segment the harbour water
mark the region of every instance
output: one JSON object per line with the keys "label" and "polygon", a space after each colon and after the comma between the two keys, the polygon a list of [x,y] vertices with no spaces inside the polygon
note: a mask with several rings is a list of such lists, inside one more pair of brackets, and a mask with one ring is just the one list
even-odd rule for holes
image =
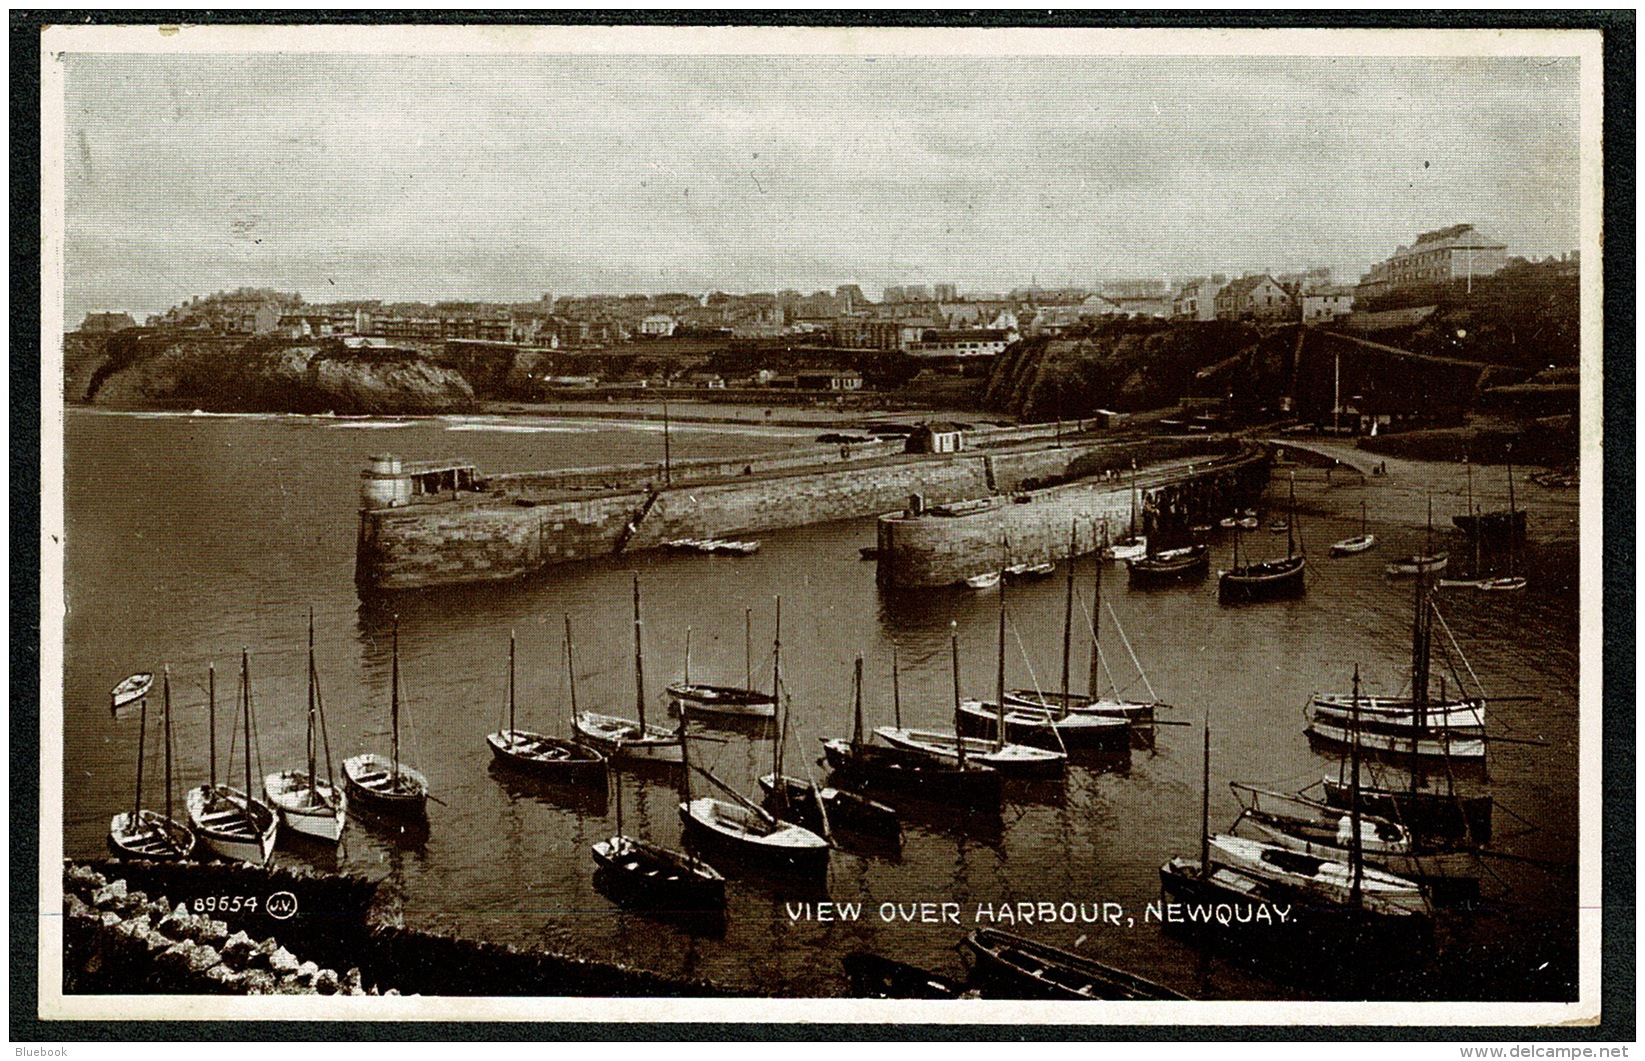
{"label": "harbour water", "polygon": [[[1329,485],[1319,473],[1298,474],[1299,524],[1312,569],[1304,599],[1232,608],[1217,605],[1215,583],[1129,591],[1122,567],[1103,570],[1103,653],[1125,693],[1145,697],[1131,649],[1167,710],[1153,749],[1070,769],[1066,783],[1015,790],[998,819],[931,813],[909,820],[900,852],[837,850],[823,895],[765,879],[734,877],[723,927],[659,921],[618,909],[593,887],[589,845],[615,829],[615,800],[535,785],[497,772],[484,739],[505,711],[509,631],[518,633],[520,727],[567,732],[561,614],[572,616],[579,706],[629,715],[635,706],[629,572],[641,576],[648,713],[664,720],[663,685],[681,676],[689,627],[694,680],[742,684],[745,608],[753,609],[753,679],[768,682],[774,598],[783,596],[783,677],[795,704],[789,772],[816,767],[818,737],[849,735],[852,659],[865,655],[868,725],[891,723],[891,645],[900,654],[902,718],[909,725],[951,724],[950,631],[958,633],[965,695],[992,695],[996,593],[880,591],[858,548],[874,541],[871,518],[772,533],[748,559],[653,553],[552,569],[539,578],[361,602],[352,579],[358,474],[369,454],[389,450],[413,460],[466,456],[488,472],[661,459],[660,425],[545,418],[435,418],[404,421],[70,411],[66,423],[65,854],[101,855],[110,816],[131,803],[137,726],[109,716],[108,689],[128,673],[171,666],[180,792],[206,777],[206,666],[217,664],[220,762],[228,756],[240,648],[249,648],[257,727],[254,775],[295,764],[303,753],[306,613],[313,608],[332,759],[388,747],[389,632],[397,615],[409,726],[404,757],[428,775],[435,797],[426,839],[351,820],[336,854],[282,845],[277,861],[377,876],[409,924],[561,951],[798,998],[843,993],[842,956],[859,948],[954,973],[956,940],[977,922],[979,904],[1118,903],[1131,924],[984,921],[1107,961],[1198,998],[1334,997],[1333,985],[1206,955],[1144,920],[1166,858],[1198,854],[1201,719],[1212,718],[1211,825],[1227,825],[1239,810],[1227,781],[1294,790],[1337,770],[1303,735],[1303,708],[1312,691],[1345,691],[1357,662],[1371,694],[1398,693],[1408,667],[1412,588],[1383,578],[1383,563],[1420,546],[1425,532],[1410,500],[1436,485],[1436,519],[1462,509],[1458,470],[1390,462],[1390,476]],[[1533,742],[1493,745],[1489,789],[1499,803],[1496,849],[1517,858],[1488,860],[1481,909],[1456,916],[1448,936],[1552,970],[1495,976],[1488,987],[1425,984],[1422,997],[1562,998],[1574,991],[1577,685],[1575,490],[1557,494],[1525,483],[1518,498],[1531,509],[1531,588],[1520,594],[1449,593],[1440,605],[1456,644],[1490,694],[1525,698],[1491,704],[1493,731]],[[1053,579],[1010,589],[1009,685],[1060,684],[1064,568]],[[762,452],[811,440],[815,430],[774,425],[673,425],[676,458]],[[618,771],[625,831],[678,846],[677,796],[672,777]],[[727,784],[751,794],[772,753],[759,732],[721,730],[693,750]],[[1358,556],[1328,558],[1330,542],[1358,533],[1362,498],[1380,545]],[[860,921],[819,921],[800,902],[862,903]],[[1283,552],[1267,511],[1241,552]],[[922,923],[919,903],[957,902],[963,924]],[[1080,627],[1097,570],[1087,559],[1077,565]],[[161,757],[150,739],[145,802],[158,803]],[[1083,686],[1090,637],[1075,632],[1072,673]],[[1211,569],[1230,566],[1232,540],[1215,540]],[[1283,505],[1283,476],[1269,498]]]}

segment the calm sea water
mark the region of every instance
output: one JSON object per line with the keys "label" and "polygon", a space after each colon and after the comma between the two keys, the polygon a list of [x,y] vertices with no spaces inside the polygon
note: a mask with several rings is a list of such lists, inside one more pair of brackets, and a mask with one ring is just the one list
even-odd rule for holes
{"label": "calm sea water", "polygon": [[[615,829],[615,800],[542,788],[494,772],[485,740],[505,711],[509,631],[518,636],[520,726],[566,732],[561,614],[572,616],[579,705],[629,714],[634,703],[630,571],[642,579],[648,707],[663,719],[662,685],[680,675],[690,627],[693,678],[740,685],[744,675],[744,609],[753,608],[756,682],[769,675],[774,598],[783,597],[783,673],[796,705],[791,770],[815,759],[818,737],[849,734],[851,660],[864,654],[869,725],[891,722],[891,649],[899,646],[904,722],[947,726],[951,718],[950,629],[958,632],[965,694],[992,694],[997,597],[951,593],[885,596],[856,548],[873,540],[872,519],[765,534],[762,552],[746,560],[648,554],[556,569],[528,582],[419,593],[363,605],[352,581],[358,474],[370,454],[390,450],[412,460],[467,456],[490,472],[660,459],[659,427],[570,420],[440,418],[403,421],[69,411],[66,433],[65,853],[100,856],[110,816],[131,802],[136,723],[110,719],[106,691],[129,672],[172,668],[180,791],[206,777],[206,667],[218,667],[219,756],[227,758],[241,647],[249,648],[257,723],[255,774],[299,763],[304,733],[306,615],[313,608],[333,759],[386,746],[391,624],[397,614],[409,728],[404,757],[428,774],[436,797],[426,840],[408,841],[351,820],[336,856],[280,849],[279,861],[378,876],[411,923],[802,997],[842,993],[841,955],[863,948],[954,973],[960,928],[901,920],[913,903],[958,901],[969,929],[979,903],[1120,902],[1135,925],[1004,925],[1205,997],[1331,997],[1333,988],[1205,956],[1142,920],[1166,858],[1198,852],[1201,730],[1161,727],[1155,747],[1116,764],[1071,768],[1066,783],[1018,791],[997,821],[932,814],[909,821],[901,852],[836,852],[825,898],[864,905],[860,922],[793,921],[787,904],[806,898],[779,882],[736,878],[722,930],[670,923],[619,910],[593,888],[589,845]],[[1378,520],[1378,491],[1410,490],[1414,474],[1402,465],[1397,478],[1346,488],[1298,482],[1312,575],[1306,599],[1231,609],[1217,606],[1214,584],[1130,592],[1122,568],[1103,571],[1103,651],[1125,692],[1146,695],[1119,627],[1174,721],[1212,721],[1211,816],[1214,829],[1238,813],[1227,780],[1296,789],[1337,768],[1303,737],[1303,706],[1313,690],[1346,690],[1356,662],[1370,692],[1396,693],[1409,656],[1410,585],[1384,581],[1382,564],[1422,543],[1422,526]],[[1526,485],[1533,537],[1564,538],[1527,558],[1537,575],[1524,595],[1453,594],[1441,604],[1456,642],[1489,693],[1534,698],[1492,705],[1499,731],[1540,743],[1495,745],[1489,781],[1500,810],[1497,848],[1522,860],[1491,860],[1485,911],[1457,917],[1455,932],[1487,946],[1525,938],[1559,952],[1575,918],[1577,673],[1575,551],[1567,535],[1572,498],[1544,498]],[[1058,578],[1012,590],[1008,683],[1052,688],[1060,681],[1064,581]],[[619,772],[625,830],[678,846],[677,793],[670,778]],[[810,440],[811,430],[676,424],[673,451],[681,457],[754,453]],[[772,752],[760,734],[727,731],[695,752],[726,784],[751,793]],[[1362,497],[1381,545],[1360,557],[1327,559],[1328,543],[1358,532]],[[1090,606],[1094,564],[1077,566],[1081,613]],[[1075,684],[1086,674],[1088,636],[1075,635]],[[146,778],[159,778],[162,759],[151,740]],[[1262,529],[1246,542],[1264,550],[1281,539]],[[1228,566],[1231,542],[1218,542],[1213,565]]]}

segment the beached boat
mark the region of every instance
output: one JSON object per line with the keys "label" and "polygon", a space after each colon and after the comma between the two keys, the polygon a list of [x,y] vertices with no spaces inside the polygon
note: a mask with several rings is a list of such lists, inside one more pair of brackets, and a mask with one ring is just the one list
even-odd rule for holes
{"label": "beached boat", "polygon": [[143,808],[142,792],[146,728],[146,698],[140,699],[136,779],[133,810],[112,815],[106,843],[111,854],[118,858],[169,861],[188,859],[196,848],[196,839],[190,827],[173,817],[172,790],[172,748],[169,667],[163,670],[163,719],[162,723],[165,773],[163,812]]}
{"label": "beached boat", "polygon": [[399,693],[398,626],[396,618],[393,626],[392,645],[390,714],[391,732],[391,754],[386,757],[374,752],[363,753],[346,759],[343,764],[345,790],[351,806],[387,815],[417,819],[425,817],[429,791],[428,779],[420,772],[400,760],[401,703]]}
{"label": "beached boat", "polygon": [[650,724],[646,720],[642,629],[638,574],[633,577],[633,619],[635,658],[635,705],[638,718],[632,719],[589,711],[578,711],[573,716],[573,728],[577,738],[604,754],[613,762],[632,760],[669,763],[678,763],[683,760],[682,739],[678,733]]}
{"label": "beached boat", "polygon": [[981,590],[993,588],[999,585],[1001,578],[1001,571],[991,571],[971,576],[962,580],[964,587],[973,590]]}
{"label": "beached boat", "polygon": [[1141,977],[1090,958],[997,929],[979,927],[961,940],[976,962],[972,977],[990,998],[1135,1001],[1187,1000],[1186,996]]}
{"label": "beached boat", "polygon": [[[569,782],[604,782],[607,768],[607,757],[597,749],[574,740],[518,729],[516,725],[515,668],[516,646],[514,635],[511,631],[509,646],[508,700],[506,727],[487,735],[486,740],[496,760],[512,768],[551,780]],[[573,719],[577,714],[575,676],[569,614],[564,617],[564,647],[569,688],[570,714]]]}
{"label": "beached boat", "polygon": [[1055,562],[1047,561],[1042,563],[1032,564],[1021,563],[1009,565],[1002,570],[1006,580],[1015,582],[1040,580],[1048,577],[1054,573],[1056,567]]}
{"label": "beached boat", "polygon": [[1376,536],[1367,532],[1366,503],[1362,500],[1361,507],[1362,511],[1361,528],[1360,534],[1335,542],[1331,547],[1330,551],[1333,556],[1351,555],[1364,552],[1374,547],[1377,541]]}
{"label": "beached boat", "polygon": [[1286,557],[1241,565],[1239,558],[1239,536],[1235,539],[1233,568],[1219,573],[1219,602],[1226,604],[1260,601],[1300,596],[1306,592],[1306,555],[1299,549],[1295,526],[1295,500],[1293,475],[1290,499],[1292,518],[1286,523],[1287,553]]}
{"label": "beached boat", "polygon": [[1428,498],[1425,546],[1422,552],[1403,557],[1384,566],[1387,576],[1396,578],[1437,575],[1448,567],[1449,552],[1435,550],[1433,546],[1432,511],[1432,495]]}
{"label": "beached boat", "polygon": [[[288,832],[332,843],[339,841],[344,826],[346,811],[343,795],[334,782],[315,659],[313,614],[311,609],[308,628],[308,692],[306,740],[306,765],[269,774],[264,777],[264,796],[280,816],[282,827]],[[323,746],[326,754],[325,772],[318,770],[318,755]]]}
{"label": "beached boat", "polygon": [[215,728],[215,690],[214,667],[209,671],[208,715],[210,771],[208,784],[189,790],[185,799],[192,829],[200,843],[219,858],[265,865],[272,854],[278,831],[279,817],[271,806],[251,796],[251,692],[248,651],[243,650],[240,680],[240,696],[244,734],[244,789],[239,789],[217,783]]}
{"label": "beached boat", "polygon": [[1209,547],[1202,543],[1181,548],[1168,550],[1127,562],[1129,584],[1140,588],[1194,581],[1205,577],[1209,570]]}

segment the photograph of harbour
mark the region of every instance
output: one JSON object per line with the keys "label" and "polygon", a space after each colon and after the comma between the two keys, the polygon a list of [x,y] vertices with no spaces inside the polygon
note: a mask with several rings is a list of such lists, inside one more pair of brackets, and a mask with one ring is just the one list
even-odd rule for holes
{"label": "photograph of harbour", "polygon": [[101,998],[203,996],[219,1016],[244,996],[367,997],[386,1007],[470,999],[600,999],[640,1019],[660,1000],[863,1000],[862,1020],[913,1019],[922,1006],[986,1007],[987,1020],[1082,1021],[1077,1001],[1181,1021],[1185,1004],[1391,1002],[1398,1021],[1484,1023],[1500,1004],[1597,1015],[1589,821],[1597,724],[1597,33],[1386,35],[1386,50],[1343,52],[1329,31],[1293,34],[1294,54],[1159,30],[1129,51],[1101,32],[865,31],[861,39],[552,27],[100,27],[49,30],[43,86],[47,201],[46,478],[62,509],[43,637],[61,647],[42,691],[43,836],[60,1012],[97,1013]]}

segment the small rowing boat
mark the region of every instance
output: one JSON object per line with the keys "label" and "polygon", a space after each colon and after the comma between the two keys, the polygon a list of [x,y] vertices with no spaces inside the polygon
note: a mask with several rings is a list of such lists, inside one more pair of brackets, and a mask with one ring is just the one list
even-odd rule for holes
{"label": "small rowing boat", "polygon": [[112,688],[111,695],[111,710],[117,710],[146,696],[152,687],[154,676],[151,672],[140,672],[131,675]]}

